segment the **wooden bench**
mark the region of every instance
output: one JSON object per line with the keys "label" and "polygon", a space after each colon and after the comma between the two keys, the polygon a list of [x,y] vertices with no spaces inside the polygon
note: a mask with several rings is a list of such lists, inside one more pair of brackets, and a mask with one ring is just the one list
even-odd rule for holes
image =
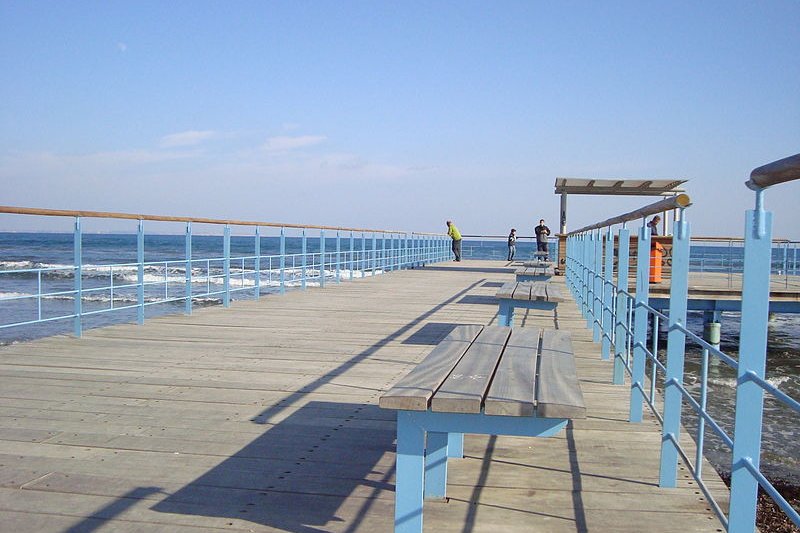
{"label": "wooden bench", "polygon": [[516,270],[515,273],[517,281],[547,281],[555,274],[553,266],[533,266],[531,267],[523,267]]}
{"label": "wooden bench", "polygon": [[529,261],[524,261],[522,264],[523,267],[554,267],[554,263],[550,261],[542,260],[533,260]]}
{"label": "wooden bench", "polygon": [[380,398],[379,407],[397,410],[397,440],[395,532],[423,532],[423,500],[446,498],[447,458],[462,457],[463,433],[523,436],[551,436],[563,429],[571,418],[585,418],[583,395],[576,375],[571,339],[567,331],[533,328],[512,328],[497,326],[458,326],[423,361]]}
{"label": "wooden bench", "polygon": [[499,316],[498,323],[502,326],[513,326],[514,309],[518,307],[528,309],[553,310],[564,300],[559,287],[547,282],[506,282],[496,293],[499,305]]}

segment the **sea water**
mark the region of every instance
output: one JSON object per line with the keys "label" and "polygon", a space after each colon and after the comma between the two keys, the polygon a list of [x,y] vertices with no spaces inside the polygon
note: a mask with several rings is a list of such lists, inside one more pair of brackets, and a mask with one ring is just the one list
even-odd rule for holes
{"label": "sea water", "polygon": [[[60,292],[64,294],[47,297],[41,304],[43,317],[71,314],[74,303],[73,234],[19,233],[0,233],[0,270],[9,273],[0,275],[0,298],[19,297],[44,292]],[[107,287],[112,277],[117,288],[113,295],[106,290],[87,293],[82,300],[84,313],[105,309],[112,305],[130,309],[84,316],[84,328],[136,320],[137,236],[128,234],[84,234],[82,240],[83,288]],[[147,307],[147,316],[183,311],[185,291],[184,240],[183,235],[145,235],[145,248],[145,282],[155,282],[145,295],[146,302],[160,301],[166,294],[177,301]],[[765,395],[762,467],[767,474],[800,483],[800,418],[798,414]],[[768,323],[767,380],[793,398],[800,399],[800,315],[776,314]],[[713,361],[709,366],[708,411],[729,434],[733,436],[736,373],[725,364]],[[192,239],[192,259],[207,259],[192,264],[192,282],[201,284],[200,293],[219,292],[221,282],[223,240],[221,236],[194,235]],[[741,250],[707,246],[692,246],[692,268],[720,272],[741,269]],[[73,331],[72,320],[56,320],[37,324],[0,329],[0,345]],[[463,245],[464,258],[505,261],[508,249],[504,241],[465,241]],[[21,300],[0,300],[0,325],[36,317],[37,300],[25,298]],[[734,358],[738,357],[739,313],[722,313],[721,350]],[[702,351],[690,342],[687,346],[685,384],[695,398],[699,398]],[[705,454],[718,470],[729,471],[730,450],[706,427]],[[278,259],[262,259],[262,293],[277,292],[280,288],[277,279]],[[253,256],[254,237],[233,236],[231,240],[231,257]],[[777,249],[773,254],[774,269],[797,270],[797,260]],[[280,244],[278,237],[261,237],[261,256],[277,256]],[[684,402],[684,426],[692,435],[696,435],[698,418]],[[703,314],[690,312],[687,319],[689,329],[701,336],[703,328]],[[231,288],[254,288],[254,277],[232,275]],[[535,249],[534,243],[518,242],[516,259],[530,259]],[[357,276],[372,274],[371,269],[345,263],[341,275],[346,279],[352,271]],[[299,259],[287,261],[289,286],[298,284]],[[286,237],[286,254],[300,254],[303,245],[299,237]],[[221,294],[193,297],[195,306],[221,303]],[[360,235],[355,241],[355,250],[372,250],[372,238],[361,241]],[[320,252],[319,238],[307,238],[308,254]],[[659,333],[660,358],[665,358],[666,333],[663,329]],[[335,250],[335,239],[326,239],[326,251]],[[252,291],[234,293],[233,297],[251,298]],[[349,250],[349,237],[341,239],[342,251]],[[253,268],[252,259],[237,267]],[[319,270],[306,271],[308,276],[319,275]],[[46,269],[40,274],[24,270]],[[376,247],[379,252],[383,244],[379,239]],[[238,271],[235,260],[231,270]],[[109,264],[122,265],[110,269]]]}

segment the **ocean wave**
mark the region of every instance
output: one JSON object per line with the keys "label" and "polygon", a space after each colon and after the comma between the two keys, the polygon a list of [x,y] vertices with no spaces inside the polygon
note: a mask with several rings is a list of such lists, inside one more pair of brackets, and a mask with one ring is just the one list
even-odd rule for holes
{"label": "ocean wave", "polygon": [[[735,388],[737,384],[737,378],[708,378],[708,385],[717,385],[729,388]],[[781,385],[792,379],[792,376],[781,376],[765,379],[768,383],[779,389]]]}

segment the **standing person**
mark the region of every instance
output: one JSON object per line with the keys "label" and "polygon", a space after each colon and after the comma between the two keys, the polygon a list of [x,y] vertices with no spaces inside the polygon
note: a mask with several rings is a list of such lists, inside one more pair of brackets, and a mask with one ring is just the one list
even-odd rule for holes
{"label": "standing person", "polygon": [[661,219],[660,215],[655,215],[647,224],[651,231],[651,236],[658,236],[658,225]]}
{"label": "standing person", "polygon": [[508,257],[507,261],[511,261],[514,259],[516,248],[516,239],[517,241],[516,233],[516,229],[512,228],[508,237]]}
{"label": "standing person", "polygon": [[548,237],[551,233],[550,229],[544,224],[545,220],[540,218],[539,225],[535,227],[535,232],[537,244],[537,251],[542,252],[548,252]]}
{"label": "standing person", "polygon": [[452,221],[448,220],[446,222],[448,229],[448,236],[450,236],[452,240],[452,250],[455,256],[455,261],[460,262],[461,260],[461,242],[462,238],[460,232]]}

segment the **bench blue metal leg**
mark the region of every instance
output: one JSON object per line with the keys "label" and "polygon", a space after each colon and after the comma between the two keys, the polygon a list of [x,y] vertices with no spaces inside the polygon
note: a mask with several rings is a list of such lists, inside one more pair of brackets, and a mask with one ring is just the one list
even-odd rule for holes
{"label": "bench blue metal leg", "polygon": [[513,327],[514,310],[514,306],[510,301],[501,299],[499,303],[499,314],[498,321],[500,326],[506,326]]}
{"label": "bench blue metal leg", "polygon": [[464,433],[448,433],[448,458],[463,458],[463,449]]}
{"label": "bench blue metal leg", "polygon": [[395,533],[421,533],[423,525],[424,456],[425,432],[422,427],[415,423],[410,412],[404,411],[398,411],[397,426],[397,459],[395,509]]}
{"label": "bench blue metal leg", "polygon": [[444,499],[446,495],[448,451],[448,433],[436,432],[428,432],[425,454],[425,490],[424,499]]}

